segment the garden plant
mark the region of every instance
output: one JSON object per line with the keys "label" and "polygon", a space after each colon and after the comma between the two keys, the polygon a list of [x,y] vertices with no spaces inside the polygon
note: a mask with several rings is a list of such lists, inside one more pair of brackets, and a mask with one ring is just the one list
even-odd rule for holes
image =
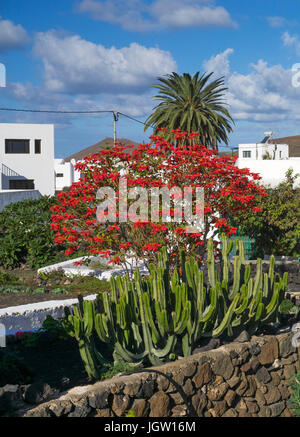
{"label": "garden plant", "polygon": [[[69,191],[60,192],[57,196],[57,203],[51,208],[53,212],[51,228],[56,232],[55,242],[67,247],[66,254],[74,256],[79,253],[105,256],[109,263],[126,265],[127,259],[143,260],[147,266],[151,262],[157,262],[157,255],[161,247],[165,246],[171,261],[176,258],[180,249],[184,247],[188,255],[194,255],[197,261],[202,260],[205,254],[208,237],[215,237],[223,231],[228,237],[236,232],[236,226],[232,226],[225,217],[231,212],[237,216],[243,212],[259,212],[258,199],[266,195],[264,189],[258,185],[259,175],[251,173],[248,169],[239,169],[234,165],[235,159],[230,157],[222,157],[200,143],[199,135],[175,131],[173,136],[177,144],[170,143],[160,136],[152,136],[149,144],[141,144],[133,151],[119,144],[86,158],[75,166],[83,174],[79,183],[73,183]],[[146,188],[150,191],[154,188],[169,188],[178,187],[182,192],[185,187],[192,191],[198,188],[204,189],[204,225],[200,232],[187,233],[187,222],[184,216],[181,223],[175,220],[152,222],[149,216],[151,209],[151,196],[141,202],[146,210],[140,211],[141,203],[129,197],[126,221],[120,222],[118,214],[121,198],[119,191],[119,183],[121,176],[126,182],[128,189]],[[115,193],[115,204],[103,212],[106,219],[100,222],[96,218],[97,207],[101,201],[97,197],[97,193],[100,188],[111,188]],[[173,193],[172,201],[168,213],[172,219],[178,211],[176,194]],[[156,212],[160,217],[167,208],[161,201]],[[197,213],[194,198],[193,203],[193,214]],[[110,216],[114,208],[117,212],[115,217]],[[194,144],[190,146],[186,140],[193,140]]]}
{"label": "garden plant", "polygon": [[43,196],[39,199],[29,199],[9,205],[0,212],[0,237],[1,241],[0,250],[0,266],[6,269],[18,267],[22,265],[36,269],[52,263],[61,261],[64,257],[64,247],[55,245],[54,238],[54,233],[50,226],[51,220],[51,214],[50,207],[57,202],[56,197]]}
{"label": "garden plant", "polygon": [[290,400],[290,406],[295,415],[295,416],[300,417],[300,372],[297,373],[297,374],[293,376],[291,384],[292,394]]}
{"label": "garden plant", "polygon": [[269,196],[257,198],[257,202],[258,206],[261,210],[261,214],[257,214],[250,209],[246,211],[240,212],[236,217],[234,213],[229,213],[228,217],[232,226],[242,226],[244,234],[255,239],[255,251],[257,256],[271,255],[280,256],[287,256],[300,257],[300,189],[295,187],[295,183],[299,175],[293,174],[292,170],[289,170],[284,181],[274,188],[269,187],[265,189]]}
{"label": "garden plant", "polygon": [[100,353],[103,344],[107,343],[115,362],[121,361],[129,363],[158,365],[191,354],[194,348],[200,344],[203,338],[212,337],[219,337],[225,334],[230,338],[245,328],[251,334],[278,318],[278,308],[283,300],[287,285],[287,273],[281,278],[278,274],[274,274],[275,258],[271,258],[269,273],[262,274],[262,259],[257,259],[257,270],[255,278],[250,278],[250,266],[245,263],[243,243],[239,242],[238,254],[232,264],[228,258],[233,245],[223,235],[223,246],[218,270],[214,254],[214,246],[211,238],[208,244],[206,265],[208,274],[208,282],[204,282],[203,266],[192,257],[186,260],[185,253],[181,250],[181,266],[171,273],[166,248],[160,250],[158,266],[150,265],[150,275],[142,279],[137,268],[132,281],[127,275],[123,278],[111,279],[111,293],[106,292],[98,295],[96,302],[79,300],[79,304],[71,311],[66,308],[66,318],[62,321],[62,325],[68,334],[76,338],[84,365],[89,378],[99,379],[103,368],[111,358]]}

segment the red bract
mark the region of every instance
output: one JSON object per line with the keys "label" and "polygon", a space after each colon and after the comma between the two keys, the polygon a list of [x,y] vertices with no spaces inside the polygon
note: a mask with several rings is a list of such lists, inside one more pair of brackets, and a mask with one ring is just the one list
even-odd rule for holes
{"label": "red bract", "polygon": [[[185,139],[200,138],[197,133],[188,134],[183,132],[175,131],[176,145],[169,143],[159,135],[150,137],[151,143],[143,143],[133,150],[120,144],[85,158],[83,162],[76,164],[76,168],[81,172],[82,176],[79,182],[73,184],[69,190],[58,194],[58,204],[52,208],[52,229],[57,231],[55,242],[67,244],[67,254],[72,254],[77,251],[104,256],[113,264],[123,263],[128,258],[143,259],[147,262],[155,260],[160,247],[165,245],[172,259],[182,246],[189,254],[193,254],[199,259],[203,259],[207,238],[224,232],[229,236],[235,233],[237,229],[231,226],[226,219],[230,212],[238,213],[251,209],[258,212],[256,198],[266,195],[264,188],[258,185],[259,175],[250,173],[249,169],[240,169],[235,166],[235,157],[223,157],[201,144],[185,145]],[[185,219],[180,223],[171,219],[178,213],[179,195],[175,193],[170,204],[170,221],[151,221],[151,211],[161,215],[169,205],[159,203],[159,208],[151,208],[151,199],[150,190],[163,187],[170,189],[174,187],[194,189],[198,187],[204,188],[204,228],[199,232],[192,234],[187,232]],[[128,190],[141,187],[147,188],[149,194],[143,205],[148,206],[148,216],[143,212],[131,208],[138,198],[128,197],[128,210],[122,213],[130,220],[124,224],[120,218],[119,206],[122,200],[121,188],[118,183],[121,177],[126,180]],[[99,188],[111,187],[115,192],[116,215],[113,221],[102,222],[110,217],[115,208],[110,205],[105,211],[97,212],[98,222],[96,218],[97,205],[105,199],[97,200],[96,195]],[[192,211],[198,214],[194,198]]]}

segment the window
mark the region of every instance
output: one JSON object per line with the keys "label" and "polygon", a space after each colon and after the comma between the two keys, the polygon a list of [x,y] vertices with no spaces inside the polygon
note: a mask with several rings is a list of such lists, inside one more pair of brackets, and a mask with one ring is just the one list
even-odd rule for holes
{"label": "window", "polygon": [[9,182],[9,189],[12,190],[32,190],[35,188],[34,185],[34,180],[32,180],[10,179]]}
{"label": "window", "polygon": [[41,141],[40,139],[36,139],[35,142],[35,154],[41,154]]}
{"label": "window", "polygon": [[24,140],[16,139],[18,140],[12,139],[6,139],[5,142],[5,153],[8,154],[29,154],[29,144],[30,140]]}
{"label": "window", "polygon": [[251,151],[243,151],[243,158],[251,158]]}
{"label": "window", "polygon": [[65,177],[64,176],[64,174],[62,173],[57,173],[56,177],[59,178]]}

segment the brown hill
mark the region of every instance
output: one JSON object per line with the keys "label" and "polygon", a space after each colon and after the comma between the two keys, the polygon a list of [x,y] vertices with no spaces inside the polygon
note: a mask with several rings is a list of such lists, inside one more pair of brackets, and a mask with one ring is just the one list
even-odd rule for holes
{"label": "brown hill", "polygon": [[[104,149],[113,147],[114,143],[114,139],[109,137],[108,137],[103,140],[78,152],[75,153],[68,157],[64,159],[66,163],[74,159],[77,161],[83,160],[86,156],[92,155],[99,152]],[[121,143],[126,146],[133,145],[135,149],[138,145],[138,143],[130,140],[128,139],[117,139],[117,142]],[[130,150],[134,150],[132,149],[127,149]]]}

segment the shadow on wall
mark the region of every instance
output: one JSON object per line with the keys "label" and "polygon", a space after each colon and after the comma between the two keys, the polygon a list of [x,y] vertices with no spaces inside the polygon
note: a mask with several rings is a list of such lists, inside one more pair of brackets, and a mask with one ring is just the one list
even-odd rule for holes
{"label": "shadow on wall", "polygon": [[41,193],[37,190],[25,189],[23,190],[7,190],[0,191],[0,212],[7,206],[14,203],[29,199],[38,199],[42,197]]}

